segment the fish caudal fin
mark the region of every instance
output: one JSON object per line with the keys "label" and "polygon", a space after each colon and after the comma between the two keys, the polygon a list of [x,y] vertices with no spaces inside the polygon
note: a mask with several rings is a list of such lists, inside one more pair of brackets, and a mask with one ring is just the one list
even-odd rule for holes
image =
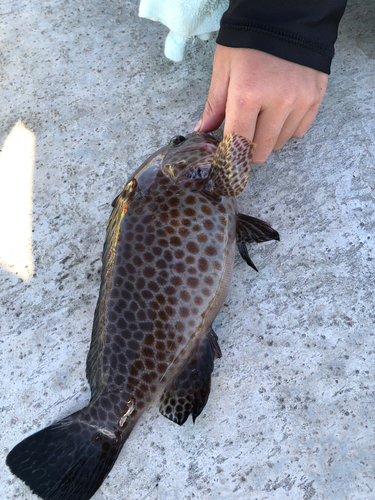
{"label": "fish caudal fin", "polygon": [[194,423],[206,404],[209,396],[211,385],[211,376],[214,366],[214,360],[221,357],[221,351],[218,342],[217,336],[211,327],[207,334],[201,339],[181,370],[167,386],[161,396],[159,410],[165,417],[180,425],[184,424],[191,413]]}
{"label": "fish caudal fin", "polygon": [[207,178],[207,182],[211,180],[218,194],[222,196],[234,197],[238,195],[242,192],[246,185],[250,174],[252,157],[255,145],[245,138],[233,133],[226,136],[220,143],[217,150]]}
{"label": "fish caudal fin", "polygon": [[86,418],[88,407],[84,409],[28,437],[21,442],[8,454],[6,462],[12,472],[26,483],[31,490],[45,500],[88,500],[100,486],[111,469],[128,435],[117,437],[111,432],[94,425],[88,425],[90,421]]}
{"label": "fish caudal fin", "polygon": [[267,223],[261,220],[239,213],[237,217],[237,232],[236,239],[239,252],[246,263],[256,271],[258,271],[256,267],[249,256],[246,244],[256,242],[256,243],[274,240],[280,241],[279,233],[275,230]]}

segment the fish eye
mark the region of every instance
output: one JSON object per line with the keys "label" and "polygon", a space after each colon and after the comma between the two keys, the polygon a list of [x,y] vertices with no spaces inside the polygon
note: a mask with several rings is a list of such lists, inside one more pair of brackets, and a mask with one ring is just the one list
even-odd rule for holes
{"label": "fish eye", "polygon": [[179,135],[178,136],[174,136],[170,141],[169,145],[175,147],[179,146],[180,144],[186,140],[187,139],[183,136]]}

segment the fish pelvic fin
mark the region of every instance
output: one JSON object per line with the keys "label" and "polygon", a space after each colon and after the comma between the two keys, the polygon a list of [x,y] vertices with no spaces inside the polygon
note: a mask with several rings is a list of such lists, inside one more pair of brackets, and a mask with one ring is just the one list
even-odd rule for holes
{"label": "fish pelvic fin", "polygon": [[246,186],[250,173],[253,154],[256,145],[245,138],[233,133],[226,136],[219,144],[206,181],[212,181],[216,192],[222,196],[234,197],[240,194]]}
{"label": "fish pelvic fin", "polygon": [[125,441],[131,431],[113,432],[93,423],[89,406],[55,423],[28,437],[14,447],[7,457],[6,462],[11,471],[28,485],[32,491],[45,500],[87,500],[91,498],[102,483],[112,468]]}
{"label": "fish pelvic fin", "polygon": [[204,408],[208,400],[211,386],[211,376],[214,366],[214,360],[221,357],[221,351],[218,342],[218,338],[211,327],[209,331],[205,336],[201,338],[199,342],[181,370],[169,383],[164,390],[161,396],[159,410],[162,415],[179,425],[183,425],[191,413],[194,422]]}
{"label": "fish pelvic fin", "polygon": [[256,271],[258,271],[250,257],[245,243],[258,243],[273,240],[280,240],[278,232],[271,227],[268,223],[256,218],[239,213],[237,216],[237,232],[236,236],[237,246],[240,254],[247,264]]}

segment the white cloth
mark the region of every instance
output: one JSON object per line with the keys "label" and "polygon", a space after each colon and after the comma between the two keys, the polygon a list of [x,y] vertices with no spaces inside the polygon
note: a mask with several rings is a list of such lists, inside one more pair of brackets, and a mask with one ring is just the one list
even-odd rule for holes
{"label": "white cloth", "polygon": [[185,45],[189,37],[196,36],[204,40],[208,40],[211,32],[219,30],[221,17],[229,5],[229,0],[140,0],[139,16],[162,23],[170,29],[165,44],[165,55],[170,59],[177,62],[182,61],[184,56]]}

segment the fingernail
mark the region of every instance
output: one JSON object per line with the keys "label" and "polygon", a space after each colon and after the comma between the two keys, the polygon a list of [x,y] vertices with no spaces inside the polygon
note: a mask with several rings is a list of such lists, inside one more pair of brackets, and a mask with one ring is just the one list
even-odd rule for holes
{"label": "fingernail", "polygon": [[196,132],[198,132],[200,129],[202,125],[202,120],[200,119],[196,125],[193,131]]}

